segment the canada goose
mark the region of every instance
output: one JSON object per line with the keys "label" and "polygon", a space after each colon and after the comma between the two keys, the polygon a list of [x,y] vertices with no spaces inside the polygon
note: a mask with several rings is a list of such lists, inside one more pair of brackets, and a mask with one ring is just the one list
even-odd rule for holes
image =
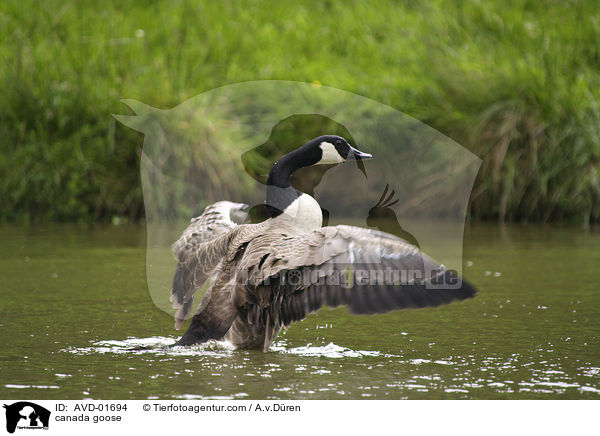
{"label": "canada goose", "polygon": [[176,310],[175,325],[178,330],[189,316],[194,293],[208,282],[206,292],[186,332],[174,345],[190,345],[224,337],[237,348],[261,348],[266,351],[281,329],[317,310],[323,305],[331,306],[348,305],[351,312],[357,314],[380,313],[396,309],[434,306],[474,296],[477,291],[464,281],[459,289],[428,289],[425,282],[416,277],[400,285],[396,277],[392,282],[372,284],[351,275],[361,268],[396,271],[427,268],[439,272],[431,280],[443,279],[449,284],[458,278],[455,273],[437,264],[403,239],[377,230],[343,225],[322,227],[321,209],[314,198],[293,188],[290,184],[291,173],[302,167],[321,164],[336,164],[349,160],[370,159],[371,155],[353,148],[342,136],[326,135],[314,139],[282,157],[271,169],[267,182],[266,206],[272,217],[256,224],[243,224],[248,205],[222,201],[207,207],[201,216],[195,218],[172,248],[178,264],[173,279],[171,299]]}

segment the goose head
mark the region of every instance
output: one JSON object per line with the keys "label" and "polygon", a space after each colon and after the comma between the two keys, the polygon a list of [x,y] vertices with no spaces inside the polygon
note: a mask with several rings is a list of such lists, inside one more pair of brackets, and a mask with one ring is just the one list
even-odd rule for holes
{"label": "goose head", "polygon": [[348,160],[364,160],[372,158],[372,155],[358,150],[350,145],[347,140],[340,136],[332,135],[323,135],[308,142],[304,147],[310,150],[312,149],[314,154],[317,159],[314,164],[335,164],[344,162]]}
{"label": "goose head", "polygon": [[293,172],[301,168],[316,165],[326,165],[337,164],[351,160],[357,161],[360,169],[364,172],[362,165],[363,160],[370,159],[372,155],[358,150],[350,145],[347,140],[340,136],[332,135],[325,135],[312,139],[301,147],[287,154],[277,161],[270,171],[267,185],[285,188],[290,187],[290,178]]}

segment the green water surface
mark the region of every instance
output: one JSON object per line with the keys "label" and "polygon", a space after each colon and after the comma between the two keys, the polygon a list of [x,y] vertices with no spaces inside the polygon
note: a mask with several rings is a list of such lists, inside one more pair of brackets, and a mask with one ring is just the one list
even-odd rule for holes
{"label": "green water surface", "polygon": [[[257,399],[464,399],[600,399],[600,295],[598,291],[600,256],[600,233],[553,227],[476,225],[466,231],[464,247],[464,276],[480,290],[476,298],[446,306],[368,316],[351,316],[344,308],[324,309],[281,334],[270,352],[231,350],[226,344],[217,343],[170,352],[160,346],[179,337],[171,317],[154,306],[147,291],[145,271],[145,226],[131,225],[115,227],[65,225],[33,227],[0,226],[0,341],[0,398],[63,399],[230,398]],[[134,344],[156,344],[154,350],[133,352],[126,349]]]}

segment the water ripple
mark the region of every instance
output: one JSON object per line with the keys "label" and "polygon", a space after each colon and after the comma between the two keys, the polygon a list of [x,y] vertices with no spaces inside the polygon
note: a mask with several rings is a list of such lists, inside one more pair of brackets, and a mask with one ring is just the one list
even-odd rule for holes
{"label": "water ripple", "polygon": [[[232,399],[248,397],[248,392],[225,392],[220,383],[228,383],[243,391],[263,380],[270,380],[274,399],[281,394],[312,398],[328,392],[339,395],[357,394],[361,397],[406,396],[408,392],[418,396],[424,393],[463,398],[487,396],[494,393],[522,398],[522,394],[536,397],[574,392],[587,395],[600,394],[597,381],[600,376],[600,367],[592,366],[591,362],[580,362],[578,367],[568,366],[566,360],[545,354],[541,358],[518,353],[507,355],[488,355],[484,357],[473,354],[437,355],[428,350],[420,356],[406,356],[378,351],[355,350],[332,343],[291,347],[285,338],[277,340],[266,354],[256,351],[241,350],[236,352],[231,343],[224,341],[211,341],[197,346],[171,347],[177,339],[170,337],[155,337],[96,341],[85,347],[69,347],[60,351],[79,355],[108,354],[153,356],[152,360],[177,362],[176,357],[186,357],[175,370],[158,372],[147,378],[179,379],[186,383],[201,374],[208,375],[206,385],[211,387],[212,392],[177,394],[172,398],[191,399]],[[341,377],[345,372],[349,374],[363,373],[366,369],[370,375],[369,384],[357,385],[352,377]],[[4,385],[11,389],[39,388],[58,389],[55,385],[15,385]],[[72,375],[53,371],[54,378],[63,381]],[[107,377],[111,380],[122,380],[122,376]],[[152,361],[145,357],[145,365],[152,366]],[[226,376],[220,382],[214,377]],[[343,365],[347,371],[339,370]]]}

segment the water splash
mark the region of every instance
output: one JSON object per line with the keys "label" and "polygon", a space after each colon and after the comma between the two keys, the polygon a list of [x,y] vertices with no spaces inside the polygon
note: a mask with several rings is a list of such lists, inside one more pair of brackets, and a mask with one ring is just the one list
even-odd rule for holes
{"label": "water splash", "polygon": [[[60,351],[81,355],[114,353],[115,354],[127,354],[131,353],[142,354],[175,355],[187,356],[192,355],[226,354],[230,354],[236,349],[229,341],[219,341],[211,340],[202,344],[191,346],[174,346],[176,338],[157,336],[145,338],[130,338],[123,340],[106,340],[98,341],[87,347],[69,347]],[[270,347],[270,351],[301,356],[314,357],[340,358],[381,357],[399,357],[397,356],[388,356],[377,351],[354,350],[331,343],[324,346],[314,346],[310,344],[301,347],[287,348],[284,340],[275,343]]]}
{"label": "water splash", "polygon": [[172,346],[177,342],[175,338],[157,336],[145,338],[130,338],[123,340],[106,340],[94,342],[90,347],[69,347],[60,351],[80,355],[113,353],[116,354],[128,354],[132,353],[139,354],[174,355],[186,356],[202,354],[209,355],[218,355],[224,352],[231,353],[234,349],[233,345],[226,341],[216,341],[212,340],[205,343],[193,346]]}
{"label": "water splash", "polygon": [[375,351],[354,350],[331,343],[324,346],[314,346],[311,344],[304,346],[287,349],[282,343],[278,342],[269,348],[270,350],[288,354],[311,357],[322,357],[339,359],[340,358],[358,358],[367,356],[374,357],[384,356],[382,353]]}

